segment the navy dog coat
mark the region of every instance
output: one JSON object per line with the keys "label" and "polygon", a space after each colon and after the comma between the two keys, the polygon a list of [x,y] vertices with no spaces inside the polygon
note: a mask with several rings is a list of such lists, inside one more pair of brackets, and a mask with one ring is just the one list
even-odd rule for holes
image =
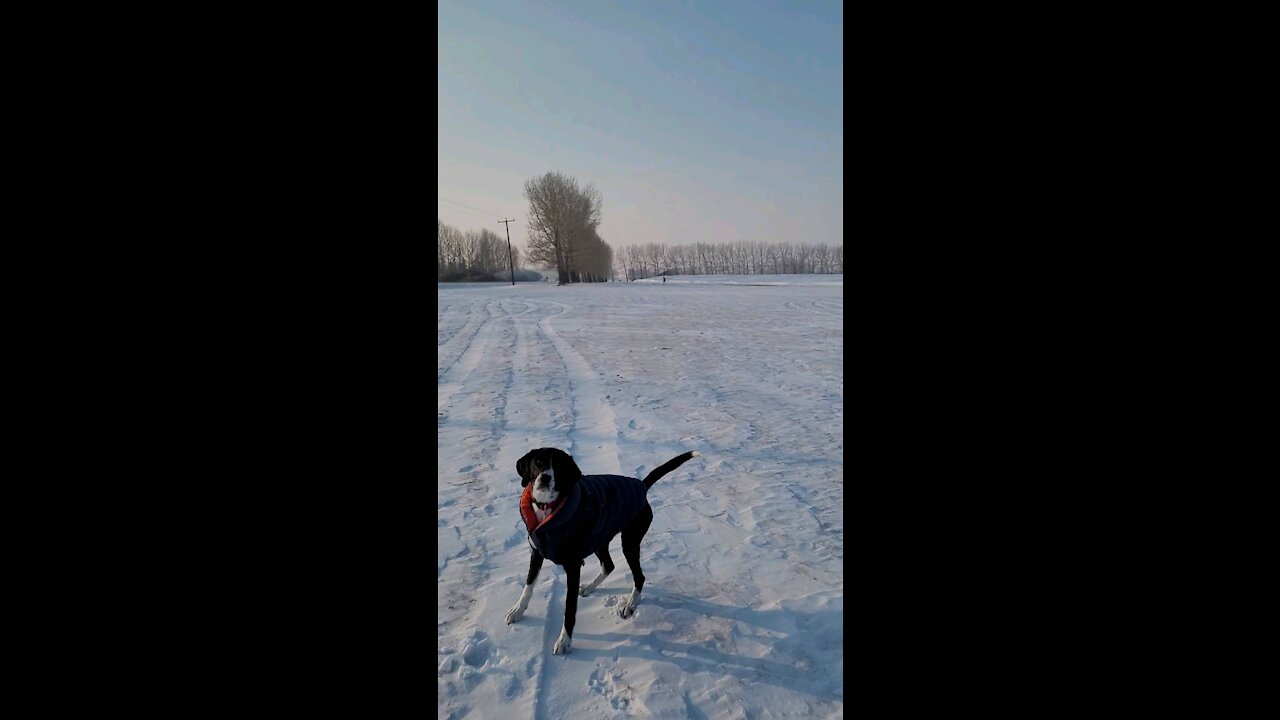
{"label": "navy dog coat", "polygon": [[559,501],[559,505],[540,525],[532,506],[532,484],[526,487],[520,502],[520,511],[529,534],[530,543],[545,558],[562,566],[569,562],[579,562],[602,549],[645,507],[647,490],[639,479],[613,475],[584,475],[567,497]]}

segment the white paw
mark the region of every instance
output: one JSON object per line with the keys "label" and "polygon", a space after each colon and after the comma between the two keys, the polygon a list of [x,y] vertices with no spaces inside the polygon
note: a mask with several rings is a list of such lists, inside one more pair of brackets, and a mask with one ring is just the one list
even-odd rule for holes
{"label": "white paw", "polygon": [[511,624],[521,619],[526,609],[526,608],[517,603],[506,615],[505,619],[507,624]]}
{"label": "white paw", "polygon": [[581,586],[579,592],[580,596],[586,597],[607,577],[608,573],[601,571],[589,584]]}
{"label": "white paw", "polygon": [[631,595],[619,606],[618,613],[621,618],[628,618],[633,615],[640,598],[640,593],[633,591]]}
{"label": "white paw", "polygon": [[519,620],[523,615],[528,605],[532,591],[532,584],[526,584],[522,590],[521,594],[516,604],[507,614],[505,619],[507,624],[511,624]]}
{"label": "white paw", "polygon": [[571,645],[571,639],[563,629],[553,648],[553,654],[566,654],[570,651]]}

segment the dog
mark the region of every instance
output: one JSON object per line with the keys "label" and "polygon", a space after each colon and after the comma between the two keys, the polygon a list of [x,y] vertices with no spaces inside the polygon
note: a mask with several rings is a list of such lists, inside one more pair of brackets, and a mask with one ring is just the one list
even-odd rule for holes
{"label": "dog", "polygon": [[[517,622],[527,609],[533,586],[545,558],[564,568],[568,588],[562,632],[553,647],[553,655],[570,652],[578,596],[587,596],[615,569],[607,545],[620,532],[623,553],[633,575],[634,589],[618,611],[622,618],[631,618],[639,601],[645,580],[640,564],[640,544],[652,521],[653,511],[647,500],[647,491],[659,479],[700,454],[695,451],[683,453],[650,472],[644,479],[612,475],[583,475],[569,453],[553,448],[540,448],[531,451],[517,461],[516,468],[523,490],[520,502],[520,514],[528,532],[532,552],[526,584],[517,602],[506,615],[506,624]],[[586,557],[594,554],[601,563],[600,573],[589,583],[580,587],[580,576]]]}

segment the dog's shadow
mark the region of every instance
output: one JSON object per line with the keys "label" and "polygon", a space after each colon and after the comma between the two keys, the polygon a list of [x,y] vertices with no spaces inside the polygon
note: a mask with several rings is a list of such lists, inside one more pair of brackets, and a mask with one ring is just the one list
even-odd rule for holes
{"label": "dog's shadow", "polygon": [[[738,655],[708,646],[706,642],[678,642],[662,637],[673,633],[650,628],[633,633],[610,632],[590,633],[579,623],[574,638],[613,644],[611,649],[595,649],[575,645],[568,659],[594,662],[599,658],[635,657],[674,665],[686,672],[707,672],[732,675],[744,682],[763,682],[810,695],[824,701],[840,701],[842,679],[838,669],[820,664],[821,659],[807,656],[801,648],[819,648],[824,655],[843,654],[841,631],[831,632],[832,627],[842,629],[842,609],[836,608],[813,612],[786,610],[759,610],[746,607],[721,605],[674,593],[651,591],[645,594],[637,610],[643,614],[646,605],[670,612],[682,610],[696,615],[713,616],[749,624],[765,630],[791,636],[786,645],[800,656],[794,663]],[[592,592],[592,596],[628,595],[630,590],[610,590]],[[767,645],[777,640],[758,634],[749,638],[754,642]]]}

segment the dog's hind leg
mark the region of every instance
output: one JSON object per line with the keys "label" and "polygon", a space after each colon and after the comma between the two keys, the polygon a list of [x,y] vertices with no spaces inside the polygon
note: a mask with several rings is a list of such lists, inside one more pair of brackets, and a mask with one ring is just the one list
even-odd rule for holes
{"label": "dog's hind leg", "polygon": [[522,617],[527,608],[532,591],[532,586],[538,575],[543,562],[543,556],[535,549],[531,549],[532,554],[526,583],[516,604],[507,614],[505,619],[507,624],[514,623]]}
{"label": "dog's hind leg", "polygon": [[647,504],[643,512],[627,527],[623,529],[621,534],[623,554],[631,570],[635,584],[633,592],[619,608],[619,615],[623,618],[628,618],[632,616],[639,601],[645,580],[640,563],[640,544],[652,521],[652,510]]}
{"label": "dog's hind leg", "polygon": [[614,569],[615,565],[610,556],[607,545],[595,554],[600,561],[602,567],[598,575],[588,584],[581,587],[579,594],[584,597],[588,596]]}

